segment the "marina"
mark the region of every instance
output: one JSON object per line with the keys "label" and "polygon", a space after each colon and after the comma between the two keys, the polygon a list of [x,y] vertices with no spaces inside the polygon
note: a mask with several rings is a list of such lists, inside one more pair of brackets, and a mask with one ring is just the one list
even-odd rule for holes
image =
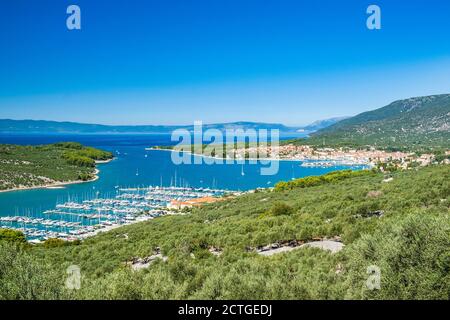
{"label": "marina", "polygon": [[79,202],[71,201],[57,204],[54,209],[46,210],[41,213],[34,214],[7,216],[0,217],[0,227],[22,231],[30,242],[40,242],[52,238],[56,238],[68,241],[80,240],[104,230],[136,222],[143,221],[166,215],[175,212],[169,207],[173,201],[186,201],[212,197],[217,198],[231,193],[225,190],[197,188],[148,186],[150,187],[126,188],[118,188],[116,196],[112,198],[96,198],[83,200]]}
{"label": "marina", "polygon": [[351,169],[358,168],[358,166],[365,166],[369,167],[369,166],[366,161],[365,163],[364,161],[356,162],[352,160],[334,160],[330,161],[309,161],[301,162],[300,166],[302,167],[309,168],[328,168],[332,167],[341,166],[346,167]]}

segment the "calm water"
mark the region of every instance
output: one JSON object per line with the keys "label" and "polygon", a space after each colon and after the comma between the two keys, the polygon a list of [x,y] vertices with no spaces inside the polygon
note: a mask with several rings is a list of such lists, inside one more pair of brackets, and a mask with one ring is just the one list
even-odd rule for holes
{"label": "calm water", "polygon": [[31,214],[38,214],[45,210],[54,209],[56,204],[68,201],[80,201],[98,196],[103,197],[114,196],[118,186],[123,187],[131,187],[155,185],[169,186],[174,185],[181,186],[204,187],[233,190],[248,190],[260,187],[269,187],[280,181],[313,175],[319,175],[328,172],[343,169],[349,169],[347,167],[313,168],[300,167],[300,162],[286,161],[281,161],[278,174],[273,176],[260,176],[261,165],[248,164],[218,165],[174,165],[171,160],[171,153],[167,151],[146,151],[145,147],[171,144],[169,135],[20,135],[0,135],[0,143],[21,144],[43,144],[61,141],[77,141],[83,144],[108,150],[115,154],[116,159],[110,163],[98,165],[100,172],[98,181],[67,186],[63,189],[39,189],[4,193],[0,193],[0,215]]}

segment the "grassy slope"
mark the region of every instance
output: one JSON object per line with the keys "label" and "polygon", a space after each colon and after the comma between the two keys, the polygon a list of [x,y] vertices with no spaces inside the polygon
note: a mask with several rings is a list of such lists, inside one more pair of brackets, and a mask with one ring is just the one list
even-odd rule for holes
{"label": "grassy slope", "polygon": [[[94,170],[93,163],[94,160],[104,160],[113,157],[110,153],[91,148],[85,147],[75,143],[62,143],[60,144],[37,146],[28,146],[0,145],[0,190],[5,190],[20,187],[28,187],[39,186],[54,182],[63,182],[81,180],[85,180],[92,178]],[[76,159],[83,160],[79,162],[74,161]]]}
{"label": "grassy slope", "polygon": [[[12,292],[18,297],[27,296],[26,292],[35,292],[36,297],[109,298],[231,298],[235,299],[248,298],[300,299],[305,298],[337,299],[344,298],[437,298],[448,299],[450,295],[450,225],[449,221],[450,185],[450,166],[435,166],[414,171],[395,173],[393,182],[383,183],[381,174],[364,175],[318,186],[278,192],[260,192],[195,209],[190,215],[162,217],[148,222],[124,227],[90,239],[81,244],[53,248],[35,247],[19,256],[16,268],[33,268],[32,274],[44,282],[53,283],[48,288],[32,291],[30,281],[15,287],[16,291],[3,289],[3,297],[11,296]],[[289,239],[308,240],[312,238],[340,235],[347,247],[335,256],[317,249],[305,249],[265,258],[249,251],[245,248]],[[157,245],[169,259],[167,263],[159,262],[142,272],[132,272],[122,263],[134,256],[150,256]],[[80,265],[83,275],[83,288],[75,293],[63,292],[61,283],[66,267],[73,264]],[[375,264],[382,268],[381,290],[370,291],[364,286],[367,266]],[[283,202],[294,209],[292,214],[275,216],[270,213],[273,203]],[[384,210],[383,218],[356,218],[374,210]],[[210,246],[220,247],[225,251],[221,257],[214,257],[206,250]],[[4,275],[3,286],[10,281],[14,282],[14,269],[11,276]],[[2,248],[0,256],[8,256],[8,248]]]}

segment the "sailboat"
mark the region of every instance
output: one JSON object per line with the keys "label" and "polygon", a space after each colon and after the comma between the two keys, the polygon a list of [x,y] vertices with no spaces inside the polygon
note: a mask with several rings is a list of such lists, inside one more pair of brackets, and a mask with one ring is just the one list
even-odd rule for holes
{"label": "sailboat", "polygon": [[136,172],[136,176],[139,176],[139,173],[137,168]]}
{"label": "sailboat", "polygon": [[241,169],[241,176],[245,176],[244,168],[244,164],[242,164]]}

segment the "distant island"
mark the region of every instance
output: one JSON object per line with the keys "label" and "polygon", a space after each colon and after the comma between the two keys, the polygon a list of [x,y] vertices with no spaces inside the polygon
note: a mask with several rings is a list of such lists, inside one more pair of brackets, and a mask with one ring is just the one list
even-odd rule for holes
{"label": "distant island", "polygon": [[[22,120],[0,119],[0,133],[38,133],[43,134],[48,133],[71,134],[169,134],[178,129],[184,129],[190,131],[194,130],[194,125],[124,125],[120,126],[93,124],[88,124],[72,122],[63,122],[39,120]],[[278,129],[282,135],[291,134],[295,135],[302,134],[308,134],[332,125],[346,117],[339,117],[324,120],[320,120],[306,126],[289,127],[282,124],[240,121],[238,122],[211,124],[203,124],[203,130],[216,129],[223,132],[228,129],[238,129],[247,130],[252,129],[256,130],[265,129]]]}
{"label": "distant island", "polygon": [[6,191],[27,189],[32,188],[60,186],[64,184],[83,182],[95,180],[97,172],[96,163],[108,161],[114,157],[111,153],[82,145],[74,142],[64,142],[49,145],[33,146],[0,145],[0,191]]}

